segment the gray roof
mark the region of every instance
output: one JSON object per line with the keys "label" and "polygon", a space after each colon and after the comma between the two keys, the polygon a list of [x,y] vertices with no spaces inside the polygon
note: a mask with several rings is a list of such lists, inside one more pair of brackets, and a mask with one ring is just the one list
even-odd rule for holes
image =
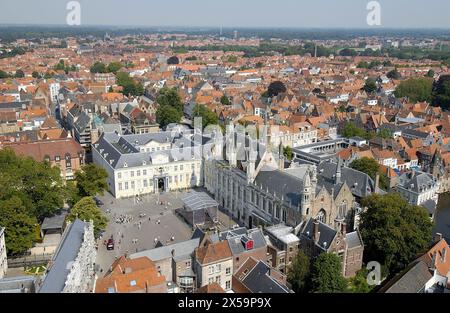
{"label": "gray roof", "polygon": [[[327,251],[331,243],[334,239],[337,233],[337,231],[325,224],[319,221],[319,230],[318,228],[319,236],[319,240],[315,244],[321,248],[322,250]],[[299,236],[312,241],[313,231],[313,226],[314,219],[310,217],[301,231]]]}
{"label": "gray roof", "polygon": [[143,251],[129,255],[131,259],[142,257],[147,257],[153,261],[157,261],[173,257],[172,256],[172,249],[175,253],[175,256],[180,258],[190,256],[198,246],[200,241],[199,237],[185,241],[153,249]]}
{"label": "gray roof", "polygon": [[422,292],[425,285],[433,276],[430,271],[427,265],[424,261],[416,261],[404,272],[394,277],[392,281],[388,283],[388,287],[383,288],[385,291],[385,293],[417,293]]}
{"label": "gray roof", "polygon": [[291,202],[293,206],[298,207],[301,201],[300,192],[303,187],[303,181],[301,177],[296,177],[287,173],[286,171],[274,170],[266,170],[263,168],[257,175],[254,184],[258,187],[262,186],[262,188],[264,191],[268,189],[271,194],[275,193],[277,197],[281,199],[282,195],[286,202]]}
{"label": "gray roof", "polygon": [[414,130],[416,129],[406,129],[402,131],[402,135],[406,135],[406,136],[419,138],[424,139],[428,138],[429,134],[425,132]]}
{"label": "gray roof", "polygon": [[182,200],[186,209],[190,211],[195,211],[214,207],[218,207],[218,202],[216,201],[207,194],[204,192],[198,192],[192,191],[183,196]]}
{"label": "gray roof", "polygon": [[72,263],[76,258],[83,241],[84,234],[86,223],[78,219],[72,223],[62,239],[52,259],[50,268],[44,279],[43,283],[38,293],[59,293],[63,291],[67,277],[70,271]]}
{"label": "gray roof", "polygon": [[253,249],[256,249],[267,246],[265,240],[264,235],[261,229],[256,229],[248,230],[244,227],[243,227],[232,230],[229,230],[219,234],[220,240],[227,240],[230,248],[233,255],[237,255],[242,253],[246,251],[243,244],[241,240],[243,237],[247,237],[253,240],[254,246],[253,244]]}
{"label": "gray roof", "polygon": [[398,179],[397,185],[402,187],[410,191],[417,193],[421,193],[423,188],[428,188],[432,187],[435,183],[434,179],[432,175],[427,173],[411,171],[406,173],[402,174]]}
{"label": "gray roof", "polygon": [[288,226],[281,224],[277,225],[270,226],[265,228],[265,231],[284,243],[288,244],[299,241],[299,238],[292,232],[294,231],[293,227]]}
{"label": "gray roof", "polygon": [[[367,174],[347,167],[341,166],[341,184],[345,182],[350,189],[353,195],[359,197],[364,197],[369,195],[376,190],[374,190],[374,182]],[[331,189],[335,189],[335,197],[342,186],[334,183],[338,164],[333,162],[323,162],[318,165],[317,169],[318,173],[318,180],[317,187],[319,188],[323,186],[331,193]]]}
{"label": "gray roof", "polygon": [[363,246],[363,244],[362,239],[358,230],[346,234],[346,240],[348,249],[352,249],[354,248]]}
{"label": "gray roof", "polygon": [[55,215],[51,217],[46,217],[43,222],[41,226],[41,230],[58,229],[62,229],[64,224],[65,219],[68,212],[64,210],[63,209],[60,213]]}
{"label": "gray roof", "polygon": [[269,275],[270,267],[265,264],[261,260],[256,265],[247,275],[241,282],[253,293],[290,293],[289,289],[285,286],[282,285]]}
{"label": "gray roof", "polygon": [[[200,155],[195,154],[193,148],[198,143],[192,141],[189,137],[178,134],[171,134],[171,132],[164,132],[140,134],[135,134],[119,135],[115,133],[104,133],[97,142],[93,145],[93,149],[99,152],[106,161],[114,168],[123,168],[126,162],[127,167],[142,166],[144,161],[148,164],[151,164],[153,158],[158,155],[166,155],[171,161],[175,161],[174,155],[183,155],[195,156],[195,159],[199,159]],[[137,147],[148,143],[154,141],[161,143],[171,143],[171,150],[164,150],[152,152],[140,152]]]}
{"label": "gray roof", "polygon": [[36,291],[36,276],[19,276],[17,277],[13,277],[0,279],[0,293],[20,293],[24,292],[33,293]]}

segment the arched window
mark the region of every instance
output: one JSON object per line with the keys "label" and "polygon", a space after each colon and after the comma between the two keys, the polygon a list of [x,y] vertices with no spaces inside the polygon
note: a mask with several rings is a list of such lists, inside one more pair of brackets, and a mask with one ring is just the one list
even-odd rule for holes
{"label": "arched window", "polygon": [[318,214],[316,218],[317,218],[317,220],[323,223],[326,223],[326,213],[324,209],[321,209]]}

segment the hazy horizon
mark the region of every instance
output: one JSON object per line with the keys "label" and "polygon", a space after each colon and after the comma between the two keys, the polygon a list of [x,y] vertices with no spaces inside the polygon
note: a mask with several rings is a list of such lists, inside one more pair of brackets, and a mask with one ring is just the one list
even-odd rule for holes
{"label": "hazy horizon", "polygon": [[[450,21],[447,16],[450,11],[450,1],[434,0],[378,0],[381,6],[381,26],[369,26],[366,21],[369,12],[366,8],[368,0],[317,0],[313,1],[291,0],[231,0],[225,1],[203,0],[166,0],[162,1],[144,0],[79,0],[81,7],[81,26],[119,27],[180,28],[186,27],[194,28],[256,28],[321,29],[450,29]],[[22,0],[3,0],[0,16],[0,24],[11,26],[66,26],[67,8],[68,0],[42,0],[38,1]]]}

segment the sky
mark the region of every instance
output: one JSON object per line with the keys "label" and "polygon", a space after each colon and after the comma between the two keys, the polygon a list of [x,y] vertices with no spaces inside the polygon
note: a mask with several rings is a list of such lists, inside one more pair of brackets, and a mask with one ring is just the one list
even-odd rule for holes
{"label": "sky", "polygon": [[[381,10],[381,26],[368,26],[367,21],[367,5],[371,0],[78,0],[81,6],[81,25],[153,26],[250,27],[332,28],[450,28],[450,0],[378,0]],[[66,24],[66,19],[69,12],[66,7],[69,0],[0,0],[0,24]]]}

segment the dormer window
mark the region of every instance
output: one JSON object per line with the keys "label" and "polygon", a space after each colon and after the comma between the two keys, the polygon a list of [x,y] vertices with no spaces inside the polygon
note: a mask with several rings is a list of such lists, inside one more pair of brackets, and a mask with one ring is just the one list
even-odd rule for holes
{"label": "dormer window", "polygon": [[125,162],[123,165],[124,168],[128,167],[128,164]]}

